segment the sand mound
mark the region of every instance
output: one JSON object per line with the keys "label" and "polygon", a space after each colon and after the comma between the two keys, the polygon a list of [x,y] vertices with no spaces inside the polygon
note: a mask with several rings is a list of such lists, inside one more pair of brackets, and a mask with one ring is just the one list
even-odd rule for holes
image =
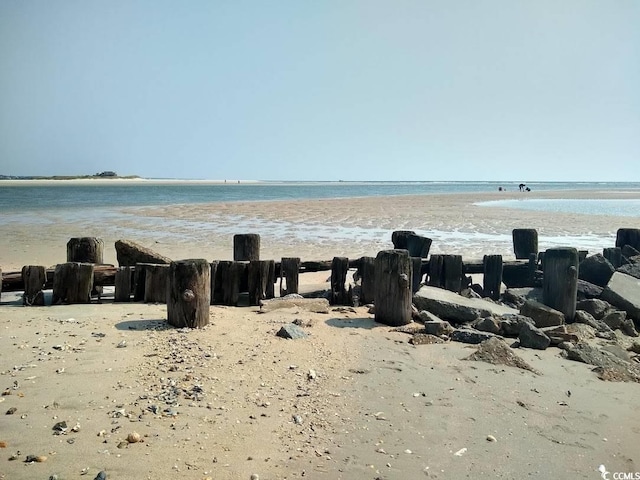
{"label": "sand mound", "polygon": [[515,354],[509,346],[503,341],[497,338],[491,338],[481,343],[475,353],[464,359],[467,360],[482,361],[496,365],[504,365],[518,368],[530,371],[539,374],[541,373],[537,371],[526,362]]}

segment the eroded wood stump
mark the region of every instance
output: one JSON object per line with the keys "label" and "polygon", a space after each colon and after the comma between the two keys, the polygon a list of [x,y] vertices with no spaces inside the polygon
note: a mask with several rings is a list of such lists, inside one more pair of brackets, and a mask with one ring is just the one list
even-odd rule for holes
{"label": "eroded wood stump", "polygon": [[[281,259],[280,287],[279,288],[281,297],[290,294],[297,294],[299,289],[299,280],[300,258],[296,257],[285,257]],[[283,278],[285,286],[283,288]]]}
{"label": "eroded wood stump", "polygon": [[208,261],[204,259],[190,259],[172,262],[169,267],[169,291],[167,297],[167,319],[169,324],[175,327],[201,328],[209,324],[210,295],[210,277],[211,267]]}
{"label": "eroded wood stump", "polygon": [[412,293],[416,293],[419,289],[422,283],[422,259],[419,257],[411,257],[412,271],[412,285],[411,289]]}
{"label": "eroded wood stump", "polygon": [[233,257],[234,261],[245,261],[260,260],[260,234],[236,234],[233,238]]}
{"label": "eroded wood stump", "polygon": [[91,263],[85,263],[69,262],[62,264],[58,264],[55,269],[53,280],[53,285],[52,304],[55,305],[64,303],[69,304],[90,303],[90,296],[93,285],[93,277],[94,265]]}
{"label": "eroded wood stump", "polygon": [[119,240],[115,242],[115,247],[117,256],[117,260],[120,266],[134,266],[139,263],[164,264],[169,264],[172,260],[148,248],[129,240]]}
{"label": "eroded wood stump", "polygon": [[218,277],[218,271],[219,261],[212,261],[210,264],[210,305],[218,304],[221,303],[222,299],[220,284]]}
{"label": "eroded wood stump", "polygon": [[29,265],[27,266],[23,266],[21,273],[24,286],[24,291],[22,299],[25,306],[41,306],[45,305],[44,294],[43,290],[46,282],[46,270],[44,266],[39,266]]}
{"label": "eroded wood stump", "polygon": [[375,321],[381,323],[392,326],[406,325],[412,321],[411,316],[412,295],[411,290],[411,262],[407,249],[395,249],[378,252],[375,262]]}
{"label": "eroded wood stump", "polygon": [[144,303],[166,303],[169,278],[169,265],[154,264],[146,266],[145,284],[144,293]]}
{"label": "eroded wood stump", "polygon": [[268,286],[274,284],[274,278],[269,276],[275,272],[275,267],[271,267],[275,262],[272,260],[267,261],[255,260],[249,262],[248,269],[248,288],[249,304],[252,306],[260,305],[260,301],[267,298],[274,298],[272,297],[268,297]]}
{"label": "eroded wood stump", "polygon": [[411,235],[415,235],[415,231],[405,230],[398,230],[392,232],[392,236],[391,238],[394,249],[404,249],[408,250],[408,237]]}
{"label": "eroded wood stump", "polygon": [[99,264],[103,263],[104,242],[102,239],[94,237],[78,237],[72,238],[67,242],[67,262],[92,263]]}
{"label": "eroded wood stump", "polygon": [[452,255],[446,254],[444,255],[431,255],[429,262],[429,274],[428,285],[446,289],[458,293],[462,290],[462,280],[464,275],[463,270],[462,255]]}
{"label": "eroded wood stump", "polygon": [[621,248],[627,245],[631,246],[636,250],[640,251],[640,229],[634,228],[621,228],[617,230],[616,241],[615,246]]}
{"label": "eroded wood stump", "polygon": [[359,304],[367,304],[374,303],[375,299],[375,258],[366,256],[365,257],[361,257],[358,271],[361,282],[361,286]]}
{"label": "eroded wood stump", "polygon": [[406,238],[406,245],[408,250],[411,257],[427,258],[429,253],[432,242],[432,239],[421,235],[415,234],[409,234]]}
{"label": "eroded wood stump", "polygon": [[544,258],[543,297],[544,304],[563,313],[567,321],[572,321],[575,315],[577,295],[578,267],[579,263],[578,252],[575,248],[555,248],[551,249],[547,249]]}
{"label": "eroded wood stump", "polygon": [[483,286],[484,296],[489,297],[495,300],[499,300],[502,281],[503,267],[502,255],[485,255],[483,258],[484,271],[483,278]]}
{"label": "eroded wood stump", "polygon": [[347,289],[346,286],[346,279],[349,267],[349,259],[345,257],[334,257],[332,261],[331,280],[330,305],[347,305],[351,306],[353,303],[351,288]]}
{"label": "eroded wood stump", "polygon": [[129,302],[131,299],[132,287],[134,283],[133,280],[133,268],[129,266],[120,267],[116,270],[114,282],[115,288],[114,301],[119,303],[124,302]]}
{"label": "eroded wood stump", "polygon": [[230,306],[237,306],[240,296],[242,280],[246,277],[246,271],[248,266],[248,262],[230,261],[221,261],[218,266],[220,284],[222,295],[222,304]]}
{"label": "eroded wood stump", "polygon": [[536,229],[513,229],[512,234],[514,252],[516,259],[528,259],[531,253],[538,253],[538,233]]}

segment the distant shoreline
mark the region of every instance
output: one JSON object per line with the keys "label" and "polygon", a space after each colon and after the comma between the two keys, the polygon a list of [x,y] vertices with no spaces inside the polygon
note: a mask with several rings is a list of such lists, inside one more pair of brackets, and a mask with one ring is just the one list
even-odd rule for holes
{"label": "distant shoreline", "polygon": [[211,185],[228,184],[233,185],[252,184],[263,183],[255,180],[216,180],[178,179],[146,178],[137,176],[115,177],[82,176],[74,177],[6,177],[0,177],[0,185],[7,186],[14,186],[37,185],[47,186],[56,185],[112,185],[138,183],[151,184],[196,184]]}

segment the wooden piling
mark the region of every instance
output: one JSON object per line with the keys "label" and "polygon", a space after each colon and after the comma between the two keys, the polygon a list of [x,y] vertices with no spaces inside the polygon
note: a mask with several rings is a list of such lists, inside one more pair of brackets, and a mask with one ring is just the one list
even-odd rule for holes
{"label": "wooden piling", "polygon": [[621,228],[617,230],[616,241],[615,246],[621,248],[627,245],[631,246],[636,250],[640,251],[640,229],[634,228]]}
{"label": "wooden piling", "polygon": [[392,326],[406,325],[412,321],[411,314],[412,297],[411,290],[411,261],[407,250],[401,249],[379,251],[375,261],[375,321],[381,323]]}
{"label": "wooden piling", "polygon": [[358,270],[361,285],[359,303],[363,305],[375,302],[375,258],[373,257],[365,256],[360,259]]}
{"label": "wooden piling", "polygon": [[444,288],[447,290],[458,293],[462,290],[463,268],[462,255],[444,255],[443,269],[444,271]]}
{"label": "wooden piling", "polygon": [[46,270],[44,266],[27,265],[22,267],[22,278],[24,286],[24,292],[22,298],[24,306],[44,306],[45,304],[44,294],[43,290],[46,282]]}
{"label": "wooden piling", "polygon": [[271,266],[274,262],[273,260],[265,261],[257,260],[249,261],[248,270],[248,289],[249,305],[255,306],[260,305],[260,301],[268,297],[267,294],[268,285],[274,283],[274,279],[268,275],[275,271]]}
{"label": "wooden piling", "polygon": [[260,260],[260,234],[236,234],[233,238],[233,257],[234,261],[245,261]]}
{"label": "wooden piling", "polygon": [[421,235],[415,234],[409,234],[406,238],[406,243],[407,249],[411,257],[427,258],[429,253],[432,242],[432,239]]}
{"label": "wooden piling", "polygon": [[410,257],[411,261],[412,268],[411,283],[411,292],[416,293],[419,289],[422,283],[422,258],[418,257]]}
{"label": "wooden piling", "polygon": [[210,264],[210,306],[221,302],[221,291],[218,279],[218,274],[217,272],[219,264],[219,261],[211,261]]}
{"label": "wooden piling", "polygon": [[405,230],[398,230],[392,232],[392,236],[391,238],[394,249],[403,249],[408,250],[408,237],[411,235],[415,235],[415,231]]}
{"label": "wooden piling", "polygon": [[483,286],[484,296],[489,297],[495,300],[499,300],[502,281],[503,266],[502,255],[485,255],[483,258],[484,271],[483,276]]}
{"label": "wooden piling", "polygon": [[75,238],[71,238],[67,243],[67,262],[93,263],[98,264],[104,263],[103,260],[104,242],[102,239],[94,237],[77,237]]}
{"label": "wooden piling", "polygon": [[349,267],[349,259],[345,257],[334,257],[332,262],[331,279],[331,291],[329,300],[331,305],[347,305],[351,306],[353,302],[351,289],[346,289],[346,279]]}
{"label": "wooden piling", "polygon": [[56,266],[53,281],[53,285],[52,304],[55,305],[64,303],[73,304],[89,303],[93,280],[94,265],[90,263],[67,262]]}
{"label": "wooden piling", "polygon": [[248,262],[233,261],[231,262],[220,262],[218,268],[220,272],[220,277],[222,296],[222,304],[229,306],[237,306],[240,296],[242,280],[245,276],[248,265]]}
{"label": "wooden piling", "polygon": [[210,274],[211,268],[209,262],[204,259],[191,259],[172,262],[169,268],[169,291],[167,297],[167,319],[169,324],[175,327],[201,328],[209,324],[210,293]]}
{"label": "wooden piling", "polygon": [[125,267],[120,267],[116,270],[114,282],[115,286],[114,301],[119,303],[126,302],[130,302],[133,282],[133,268],[130,266],[123,266]]}
{"label": "wooden piling", "polygon": [[579,263],[578,256],[578,251],[574,248],[555,248],[546,250],[544,258],[543,297],[544,304],[563,313],[567,321],[572,321],[575,315],[577,294],[578,267]]}
{"label": "wooden piling", "polygon": [[167,296],[169,277],[169,265],[163,264],[152,264],[146,266],[145,284],[144,291],[144,303],[167,303]]}
{"label": "wooden piling", "polygon": [[[297,294],[299,287],[299,278],[300,258],[296,257],[285,257],[281,259],[280,280],[280,297],[290,294]],[[286,287],[283,287],[283,278],[285,282]]]}
{"label": "wooden piling", "polygon": [[528,259],[531,253],[538,253],[538,233],[536,229],[513,229],[512,235],[514,251],[516,259]]}

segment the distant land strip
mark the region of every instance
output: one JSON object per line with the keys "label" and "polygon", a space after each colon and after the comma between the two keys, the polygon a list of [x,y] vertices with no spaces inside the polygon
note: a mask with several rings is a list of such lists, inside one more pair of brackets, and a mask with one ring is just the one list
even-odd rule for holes
{"label": "distant land strip", "polygon": [[121,176],[114,172],[110,171],[106,171],[90,175],[66,175],[44,176],[26,176],[4,175],[0,175],[0,180],[65,180],[88,179],[138,179],[142,177],[135,175]]}

